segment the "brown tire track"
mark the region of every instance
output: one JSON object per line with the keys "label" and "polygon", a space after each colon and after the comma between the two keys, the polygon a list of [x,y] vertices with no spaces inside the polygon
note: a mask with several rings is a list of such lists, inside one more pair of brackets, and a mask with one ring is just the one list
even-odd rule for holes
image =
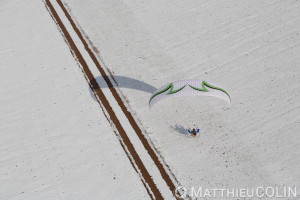
{"label": "brown tire track", "polygon": [[[123,141],[134,160],[148,186],[150,187],[156,199],[163,199],[161,194],[154,182],[152,178],[145,167],[136,151],[133,146],[125,131],[120,123],[108,101],[104,95],[96,80],[89,69],[87,64],[75,44],[67,30],[63,24],[57,13],[49,0],[45,0],[46,5],[51,15],[52,16],[64,35],[65,39],[68,43],[71,49],[81,65],[86,78],[87,78],[90,86],[97,97],[98,97],[108,113],[110,118],[116,127]],[[152,199],[153,197],[149,194]]]}
{"label": "brown tire track", "polygon": [[61,1],[62,0],[57,0],[57,4],[58,3],[68,19],[76,33],[84,45],[85,48],[92,59],[94,63],[97,67],[100,73],[103,77],[107,84],[114,97],[118,103],[134,130],[150,156],[159,170],[162,176],[172,193],[175,191],[175,186],[168,174],[165,170],[162,164],[154,151],[151,147],[147,139],[146,139],[138,125],[134,119],[132,115],[127,109],[124,103],[119,95],[102,67],[98,61],[96,57],[89,47],[78,28],[77,27],[72,19],[72,18],[66,9]]}

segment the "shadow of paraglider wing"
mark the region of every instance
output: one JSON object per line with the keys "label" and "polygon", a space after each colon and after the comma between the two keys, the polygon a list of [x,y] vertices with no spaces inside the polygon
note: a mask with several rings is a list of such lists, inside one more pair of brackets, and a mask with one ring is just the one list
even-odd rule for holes
{"label": "shadow of paraglider wing", "polygon": [[118,87],[121,88],[127,88],[142,91],[152,94],[153,92],[157,90],[157,88],[153,87],[153,86],[142,81],[140,81],[136,79],[131,78],[122,76],[113,76],[115,80]]}
{"label": "shadow of paraglider wing", "polygon": [[[139,80],[128,77],[120,76],[108,76],[104,77],[102,76],[98,76],[100,77],[96,77],[95,79],[101,88],[109,88],[114,87],[113,85],[115,85],[119,88],[127,88],[145,92],[152,94],[152,93],[158,89],[149,84]],[[107,78],[113,82],[115,83],[112,85],[110,86],[108,86],[105,80],[105,78]],[[96,100],[92,91],[90,91],[90,93],[94,100]]]}

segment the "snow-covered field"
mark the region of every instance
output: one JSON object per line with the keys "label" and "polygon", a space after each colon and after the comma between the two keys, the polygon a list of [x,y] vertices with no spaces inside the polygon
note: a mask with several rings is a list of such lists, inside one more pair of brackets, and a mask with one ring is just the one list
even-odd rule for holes
{"label": "snow-covered field", "polygon": [[0,42],[1,46],[0,61],[1,70],[0,111],[0,200],[25,199],[36,200],[47,199],[150,199],[139,177],[132,167],[118,140],[100,109],[98,104],[91,96],[90,89],[69,49],[45,7],[42,1],[1,1],[0,14],[1,33]]}
{"label": "snow-covered field", "polygon": [[[119,90],[143,132],[168,166],[180,185],[187,187],[220,188],[240,188],[266,186],[296,186],[300,189],[300,25],[300,1],[239,1],[235,0],[217,1],[189,1],[167,0],[162,1],[76,0],[64,0],[65,4],[77,24],[89,39],[103,65],[113,73]],[[0,45],[0,86],[0,159],[0,199],[149,199],[148,195],[139,174],[133,168],[122,148],[119,141],[90,90],[81,70],[42,1],[0,1]],[[199,97],[191,99],[176,99],[161,103],[149,112],[148,104],[152,91],[170,82],[183,79],[201,79],[218,83],[228,90],[232,101],[229,109],[223,101],[210,97]],[[124,126],[147,168],[166,199],[166,187],[158,179],[159,173],[153,169],[146,152],[131,134],[132,130]],[[193,126],[200,127],[200,136],[196,138],[187,137],[182,131]],[[116,109],[117,103],[111,103],[117,114],[122,112]],[[108,88],[104,88],[104,93],[109,94]]]}

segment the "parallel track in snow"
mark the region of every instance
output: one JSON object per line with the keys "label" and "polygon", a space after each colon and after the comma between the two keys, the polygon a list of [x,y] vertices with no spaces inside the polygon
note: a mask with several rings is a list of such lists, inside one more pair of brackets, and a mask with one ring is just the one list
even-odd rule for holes
{"label": "parallel track in snow", "polygon": [[[138,173],[151,199],[157,199],[176,198],[174,191],[179,184],[169,168],[162,160],[158,152],[154,148],[145,136],[132,114],[128,110],[122,99],[111,81],[93,49],[89,43],[88,45],[89,40],[81,32],[61,0],[52,1],[48,0],[44,0],[46,7],[62,34],[69,47],[72,54],[80,66],[84,75],[98,102],[102,110],[118,138],[122,147],[136,172]],[[99,74],[105,82],[109,89],[104,90],[99,83],[95,78],[95,74]],[[130,124],[130,128],[125,128],[126,124]],[[112,101],[116,101],[115,105]]]}

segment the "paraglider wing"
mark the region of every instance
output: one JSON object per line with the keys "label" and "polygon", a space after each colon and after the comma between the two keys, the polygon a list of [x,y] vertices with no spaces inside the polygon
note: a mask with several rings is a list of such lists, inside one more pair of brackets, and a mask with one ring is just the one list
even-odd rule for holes
{"label": "paraglider wing", "polygon": [[150,109],[158,102],[171,98],[175,97],[184,96],[211,96],[220,98],[224,100],[230,105],[231,100],[229,95],[226,90],[217,86],[210,84],[207,82],[203,80],[183,80],[179,81],[176,81],[165,85],[153,93],[149,101],[149,105]]}

